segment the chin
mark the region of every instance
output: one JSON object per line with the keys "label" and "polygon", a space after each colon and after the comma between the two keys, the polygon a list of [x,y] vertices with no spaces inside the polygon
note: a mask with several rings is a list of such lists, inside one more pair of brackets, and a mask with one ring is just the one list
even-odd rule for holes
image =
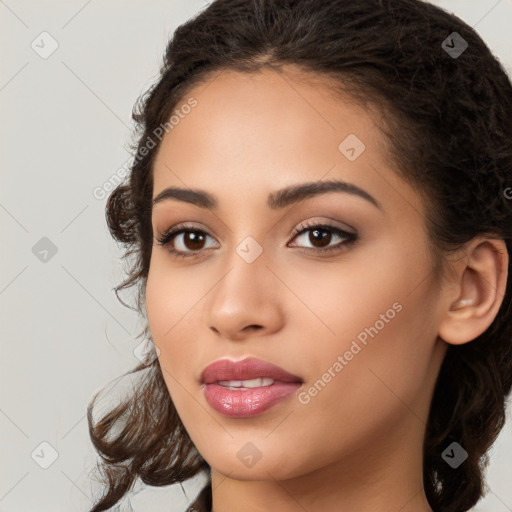
{"label": "chin", "polygon": [[[282,443],[277,444],[260,442],[256,440],[253,444],[251,441],[243,441],[225,449],[219,453],[209,453],[203,456],[210,466],[216,471],[232,479],[248,481],[253,480],[265,481],[290,479],[308,472],[307,470],[301,471],[301,461],[290,461],[290,456],[288,450],[284,448]],[[303,462],[303,466],[307,465]]]}

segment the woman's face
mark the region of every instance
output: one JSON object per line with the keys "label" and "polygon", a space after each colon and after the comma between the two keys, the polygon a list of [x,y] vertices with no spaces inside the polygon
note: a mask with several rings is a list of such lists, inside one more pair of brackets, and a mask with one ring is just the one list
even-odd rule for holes
{"label": "woman's face", "polygon": [[[269,69],[253,75],[225,71],[191,91],[179,105],[171,129],[164,136],[154,166],[153,199],[170,187],[197,194],[171,193],[153,205],[152,220],[154,240],[146,293],[147,316],[167,387],[181,419],[198,450],[214,470],[241,480],[289,479],[326,467],[347,467],[379,460],[376,454],[403,457],[404,450],[417,465],[432,391],[446,346],[437,337],[440,287],[433,278],[425,228],[426,210],[418,194],[386,165],[384,139],[369,112],[334,97],[319,82],[301,81],[300,71],[289,67],[283,75]],[[301,380],[295,384],[265,381],[242,382],[243,389],[229,389],[220,373],[208,387],[202,380],[202,372],[210,363],[223,359],[237,361],[249,357],[275,364]],[[162,246],[157,241],[171,228],[183,226],[187,228]],[[337,182],[330,191],[319,186]]]}

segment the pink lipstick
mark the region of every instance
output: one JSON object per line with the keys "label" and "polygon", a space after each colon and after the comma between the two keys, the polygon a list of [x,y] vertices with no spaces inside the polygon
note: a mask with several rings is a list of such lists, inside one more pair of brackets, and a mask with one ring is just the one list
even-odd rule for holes
{"label": "pink lipstick", "polygon": [[227,359],[221,359],[207,366],[203,371],[200,378],[206,400],[213,409],[222,415],[232,418],[246,418],[255,416],[262,413],[290,396],[304,383],[301,378],[286,371],[280,367],[257,358],[247,358],[237,362]]}

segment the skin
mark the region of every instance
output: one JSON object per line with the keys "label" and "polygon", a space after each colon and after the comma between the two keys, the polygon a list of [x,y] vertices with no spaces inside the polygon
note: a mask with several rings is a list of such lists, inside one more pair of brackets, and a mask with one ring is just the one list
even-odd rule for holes
{"label": "skin", "polygon": [[[269,69],[251,75],[226,70],[188,92],[199,104],[165,135],[155,160],[153,198],[168,186],[205,190],[218,200],[214,211],[172,198],[154,204],[152,219],[154,238],[184,221],[207,233],[203,247],[187,243],[182,233],[173,240],[175,249],[197,255],[179,259],[155,241],[146,289],[146,311],[166,385],[192,441],[212,468],[213,510],[219,512],[249,511],[282,512],[304,511],[430,512],[422,484],[422,443],[434,386],[448,343],[466,343],[488,328],[498,311],[505,286],[508,257],[502,240],[475,239],[449,260],[449,271],[444,279],[434,279],[425,226],[427,208],[413,188],[397,176],[388,161],[376,114],[333,96],[319,80],[287,65],[283,74]],[[246,419],[226,418],[213,410],[205,400],[199,378],[206,365],[221,358],[259,357],[303,378],[302,391],[310,389],[348,349],[361,331],[374,324],[397,302],[402,309],[339,371],[307,404],[294,395],[258,416]],[[267,195],[289,185],[336,179],[348,182],[371,194],[380,207],[361,197],[344,192],[323,193],[277,210],[267,207]],[[320,254],[311,231],[291,237],[292,230],[307,221],[309,225],[325,222],[358,235],[355,244],[347,245],[332,231],[330,245],[340,249]],[[348,160],[337,147],[350,134],[354,134],[367,146],[355,161]],[[235,250],[246,237],[252,237],[263,250],[256,260],[248,264]],[[247,468],[236,455],[249,441],[257,447],[262,458]]]}

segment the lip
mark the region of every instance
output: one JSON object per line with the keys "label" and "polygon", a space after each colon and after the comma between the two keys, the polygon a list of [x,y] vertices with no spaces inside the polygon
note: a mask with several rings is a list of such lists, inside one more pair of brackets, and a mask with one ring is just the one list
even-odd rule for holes
{"label": "lip", "polygon": [[239,361],[235,361],[228,359],[220,359],[208,365],[203,371],[200,378],[201,383],[208,384],[214,383],[219,381],[236,380],[245,380],[257,378],[271,378],[275,381],[286,382],[304,382],[301,378],[286,371],[281,367],[260,359],[252,357],[249,357]]}
{"label": "lip", "polygon": [[[246,418],[255,416],[260,414],[286,399],[300,388],[303,382],[301,378],[286,371],[281,367],[257,358],[250,357],[239,361],[234,361],[227,359],[222,359],[208,365],[201,374],[200,380],[206,400],[213,409],[224,416],[232,418]],[[256,378],[270,378],[274,380],[273,385],[257,387],[233,389],[220,385],[218,381],[247,380]]]}

